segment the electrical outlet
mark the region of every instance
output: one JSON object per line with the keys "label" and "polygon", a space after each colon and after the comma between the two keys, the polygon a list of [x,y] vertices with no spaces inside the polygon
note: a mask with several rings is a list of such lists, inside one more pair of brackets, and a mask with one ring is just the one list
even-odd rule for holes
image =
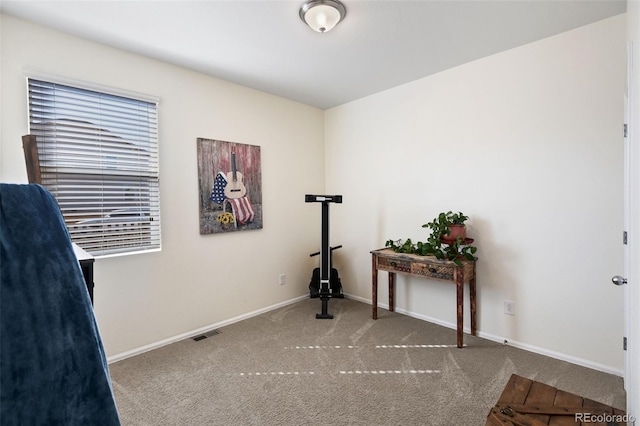
{"label": "electrical outlet", "polygon": [[504,314],[511,315],[515,316],[515,302],[505,300],[504,303]]}
{"label": "electrical outlet", "polygon": [[280,274],[279,277],[279,284],[281,285],[285,285],[286,283],[286,275],[284,274]]}

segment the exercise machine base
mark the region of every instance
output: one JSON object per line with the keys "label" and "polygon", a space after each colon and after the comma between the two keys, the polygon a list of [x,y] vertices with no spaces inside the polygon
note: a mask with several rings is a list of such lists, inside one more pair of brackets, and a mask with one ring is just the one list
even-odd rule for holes
{"label": "exercise machine base", "polygon": [[316,314],[316,319],[333,319],[333,315],[332,314],[328,314],[328,297],[323,297],[321,298],[322,302],[322,313],[320,313]]}

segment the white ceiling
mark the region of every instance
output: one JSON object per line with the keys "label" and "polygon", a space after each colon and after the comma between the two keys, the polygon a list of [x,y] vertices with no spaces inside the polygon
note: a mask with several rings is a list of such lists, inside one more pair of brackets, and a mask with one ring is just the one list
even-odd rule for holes
{"label": "white ceiling", "polygon": [[241,0],[159,1],[87,0],[66,1],[0,0],[0,11],[91,40],[186,67],[249,87],[323,109],[329,108],[421,78],[461,64],[625,12],[627,0],[497,0],[425,0],[419,1],[343,0],[347,10],[346,18],[331,32],[323,34],[314,32],[299,19],[298,10],[304,0]]}

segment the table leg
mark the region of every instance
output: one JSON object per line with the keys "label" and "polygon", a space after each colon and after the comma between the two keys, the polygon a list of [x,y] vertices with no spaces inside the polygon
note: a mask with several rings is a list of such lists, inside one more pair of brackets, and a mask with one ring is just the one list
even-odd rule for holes
{"label": "table leg", "polygon": [[395,273],[391,272],[388,273],[389,277],[389,292],[388,290],[389,298],[389,310],[390,312],[394,312],[394,300],[395,278]]}
{"label": "table leg", "polygon": [[471,335],[476,336],[476,293],[476,280],[475,261],[473,264],[473,272],[472,276],[469,281],[470,295],[470,305],[471,327]]}
{"label": "table leg", "polygon": [[375,253],[372,257],[372,317],[375,321],[377,318],[377,283],[378,279],[377,260]]}
{"label": "table leg", "polygon": [[464,279],[462,271],[462,268],[459,268],[456,274],[456,288],[457,310],[457,347],[459,348],[463,347],[463,316],[464,294]]}

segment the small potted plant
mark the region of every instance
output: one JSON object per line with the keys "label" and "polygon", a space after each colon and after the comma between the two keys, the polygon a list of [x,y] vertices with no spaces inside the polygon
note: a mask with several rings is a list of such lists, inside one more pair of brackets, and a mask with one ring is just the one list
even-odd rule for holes
{"label": "small potted plant", "polygon": [[461,212],[456,213],[448,212],[446,215],[447,219],[450,223],[448,227],[449,229],[449,234],[447,234],[448,239],[457,239],[459,236],[463,241],[466,236],[466,227],[465,222],[469,218]]}
{"label": "small potted plant", "polygon": [[420,249],[424,255],[433,255],[440,259],[454,261],[456,264],[461,265],[460,259],[473,260],[477,248],[473,246],[469,245],[473,240],[466,238],[466,227],[465,223],[469,218],[461,212],[455,213],[451,211],[445,213],[441,213],[429,223],[422,225],[423,228],[431,228],[431,233],[426,244],[423,243]]}
{"label": "small potted plant", "polygon": [[450,211],[446,213],[441,213],[429,223],[422,225],[423,228],[431,228],[432,234],[440,235],[443,239],[451,241],[456,241],[459,236],[464,241],[466,237],[466,228],[465,221],[469,219],[468,217],[461,212],[455,213]]}

